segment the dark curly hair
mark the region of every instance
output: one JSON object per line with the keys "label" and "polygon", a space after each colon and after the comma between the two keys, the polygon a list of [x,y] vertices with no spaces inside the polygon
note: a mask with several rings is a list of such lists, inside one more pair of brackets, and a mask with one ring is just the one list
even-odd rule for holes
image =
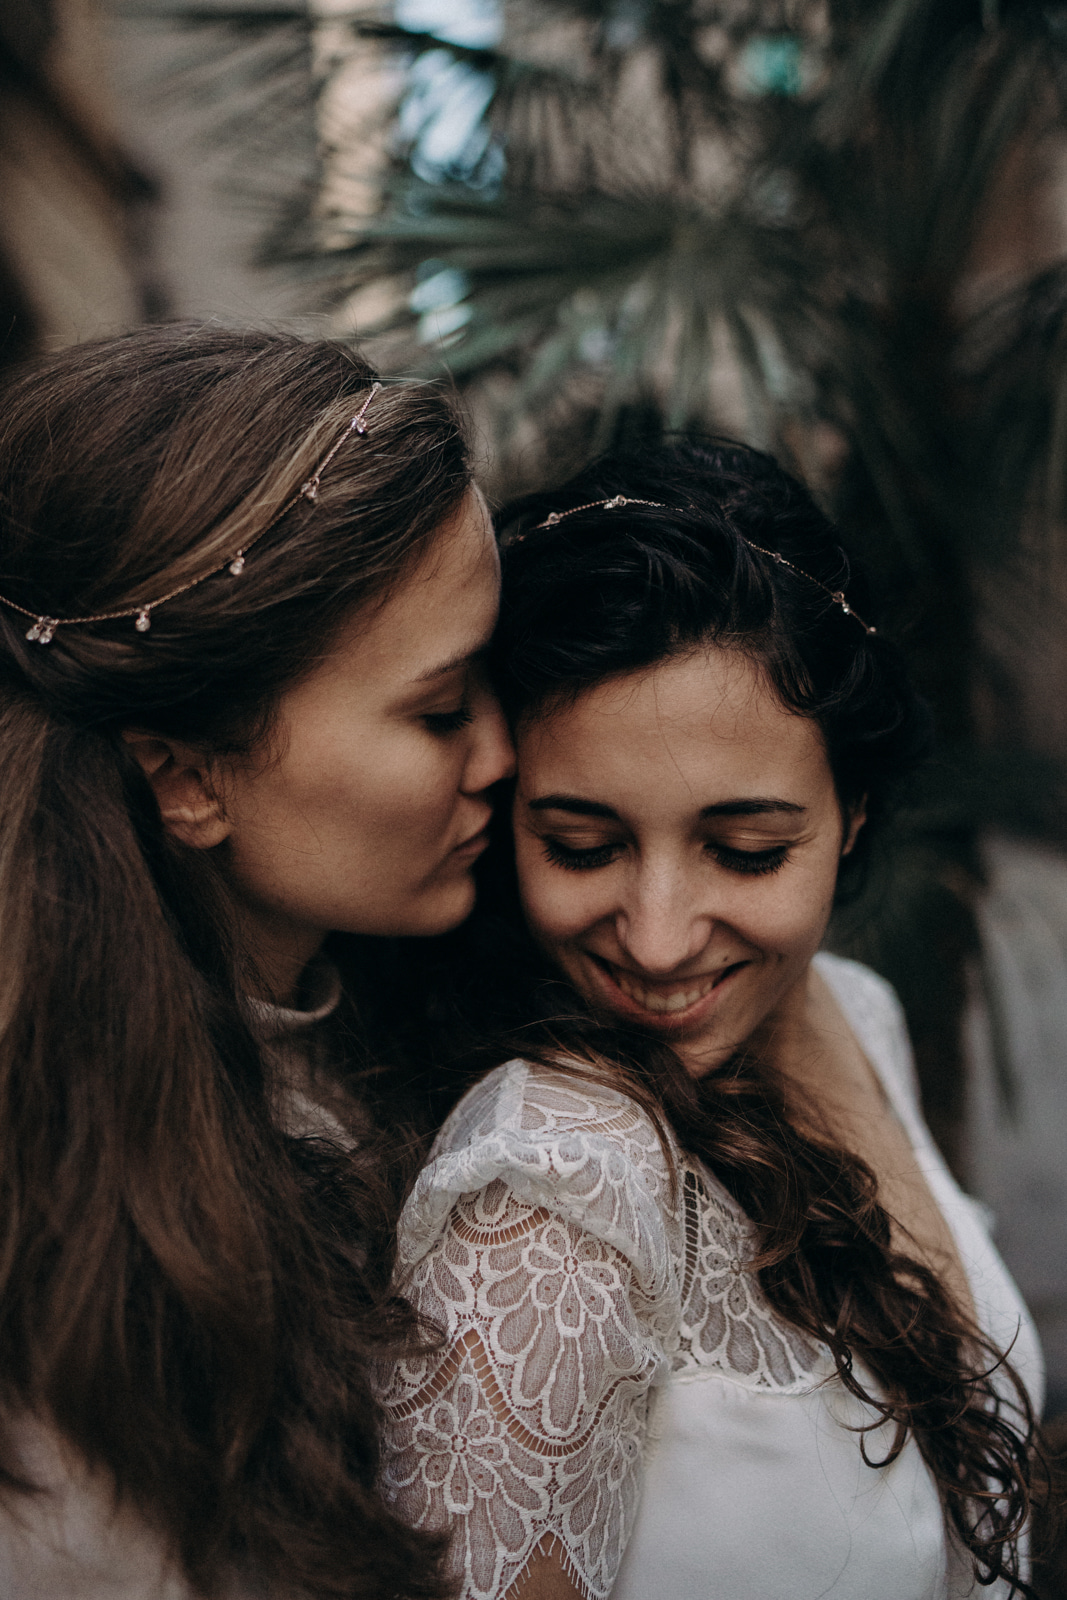
{"label": "dark curly hair", "polygon": [[[896,788],[926,754],[931,740],[929,712],[910,686],[900,649],[877,632],[866,631],[873,603],[862,574],[853,570],[832,525],[803,486],[762,452],[724,441],[687,438],[622,457],[604,457],[556,493],[528,497],[507,508],[500,520],[505,576],[502,614],[496,645],[499,690],[516,722],[553,700],[575,696],[610,677],[640,669],[708,642],[737,647],[759,664],[783,706],[815,721],[823,733],[839,799],[846,812],[863,801],[868,820],[844,866],[840,889],[859,871]],[[594,506],[541,528],[546,517],[589,503]],[[624,510],[594,504],[618,495],[628,501]],[[831,596],[846,594],[847,612]]]}
{"label": "dark curly hair", "polygon": [[[452,945],[450,1018],[458,1030],[451,1067],[437,1079],[453,1085],[515,1053],[532,1060],[608,1063],[631,1095],[726,1185],[759,1232],[759,1278],[771,1302],[792,1323],[830,1348],[842,1383],[896,1429],[889,1462],[913,1434],[940,1492],[949,1525],[971,1556],[980,1582],[1006,1578],[1015,1592],[1032,1593],[1022,1575],[1018,1541],[1029,1516],[1034,1420],[1023,1386],[926,1265],[897,1247],[870,1167],[849,1152],[792,1126],[782,1088],[767,1065],[747,1054],[695,1081],[669,1044],[635,1028],[603,1025],[549,967],[523,926],[504,818],[496,848],[483,861],[480,908]],[[498,689],[516,726],[614,676],[638,670],[709,641],[739,649],[759,664],[783,705],[819,724],[843,810],[865,803],[868,840],[887,810],[895,786],[920,761],[930,742],[929,715],[909,684],[901,654],[890,640],[867,630],[872,602],[860,574],[851,568],[833,527],[804,488],[765,454],[725,441],[685,438],[596,462],[560,489],[516,502],[500,518],[504,567],[503,611],[495,646]],[[596,504],[620,495],[630,502],[620,509]],[[574,512],[544,526],[550,513]],[[850,611],[832,597],[844,592]]]}

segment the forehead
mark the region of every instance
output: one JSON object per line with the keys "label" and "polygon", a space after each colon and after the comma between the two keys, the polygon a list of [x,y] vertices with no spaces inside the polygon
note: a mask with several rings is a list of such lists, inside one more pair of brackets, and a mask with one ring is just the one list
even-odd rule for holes
{"label": "forehead", "polygon": [[832,783],[821,731],[815,723],[784,708],[754,662],[737,651],[711,647],[596,685],[572,703],[550,707],[518,730],[519,776],[524,791],[563,792],[601,800],[620,811],[633,812],[708,806],[722,800],[772,794],[807,806]]}
{"label": "forehead", "polygon": [[496,618],[499,583],[499,563],[489,515],[481,494],[472,488],[453,516],[441,526],[424,554],[382,604],[354,618],[341,645],[369,678],[416,680],[448,663],[451,659],[483,648]]}

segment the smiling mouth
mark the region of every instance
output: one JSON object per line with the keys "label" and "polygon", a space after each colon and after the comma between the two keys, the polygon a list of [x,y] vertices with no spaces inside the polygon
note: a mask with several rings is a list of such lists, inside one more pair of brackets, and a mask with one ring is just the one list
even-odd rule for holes
{"label": "smiling mouth", "polygon": [[632,973],[618,967],[600,957],[592,956],[593,961],[630,1002],[653,1015],[668,1017],[680,1016],[713,993],[726,979],[739,970],[746,963],[736,962],[715,972],[669,984],[649,984],[640,980]]}

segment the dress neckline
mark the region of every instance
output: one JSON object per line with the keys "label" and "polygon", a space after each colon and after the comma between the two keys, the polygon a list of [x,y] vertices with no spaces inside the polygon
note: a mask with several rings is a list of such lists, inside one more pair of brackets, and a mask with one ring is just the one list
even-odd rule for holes
{"label": "dress neckline", "polygon": [[247,1017],[264,1054],[269,1071],[274,1117],[279,1127],[291,1137],[323,1139],[342,1148],[353,1149],[357,1141],[352,1118],[353,1107],[325,1067],[325,1041],[321,1028],[336,1011],[343,991],[339,970],[326,957],[319,957],[306,970],[301,985],[302,1006],[282,1006],[248,996],[244,1002]]}
{"label": "dress neckline", "polygon": [[334,964],[325,957],[319,957],[310,964],[301,981],[301,993],[308,1003],[304,1006],[282,1006],[249,996],[244,1001],[256,1033],[263,1042],[273,1042],[312,1027],[332,1015],[339,1005],[342,989],[340,973]]}

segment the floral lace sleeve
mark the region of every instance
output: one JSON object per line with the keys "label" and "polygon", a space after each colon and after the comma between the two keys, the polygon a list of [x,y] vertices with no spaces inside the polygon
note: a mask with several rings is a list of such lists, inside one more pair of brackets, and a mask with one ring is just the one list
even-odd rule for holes
{"label": "floral lace sleeve", "polygon": [[[656,1161],[642,1178],[625,1138],[594,1121],[588,1100],[579,1096],[590,1113],[585,1126],[513,1128],[501,1146],[498,1129],[474,1132],[470,1143],[439,1154],[421,1194],[458,1180],[452,1156],[462,1157],[465,1182],[480,1168],[488,1179],[481,1188],[450,1194],[451,1206],[404,1282],[405,1293],[445,1334],[440,1349],[393,1369],[386,1391],[386,1492],[411,1524],[454,1529],[453,1557],[463,1600],[499,1600],[550,1536],[574,1585],[591,1600],[609,1595],[630,1533],[638,1501],[649,1388],[667,1370],[663,1336],[678,1317],[666,1233],[654,1196]],[[621,1221],[629,1230],[627,1251],[610,1240]],[[641,1148],[652,1154],[632,1115]]]}

